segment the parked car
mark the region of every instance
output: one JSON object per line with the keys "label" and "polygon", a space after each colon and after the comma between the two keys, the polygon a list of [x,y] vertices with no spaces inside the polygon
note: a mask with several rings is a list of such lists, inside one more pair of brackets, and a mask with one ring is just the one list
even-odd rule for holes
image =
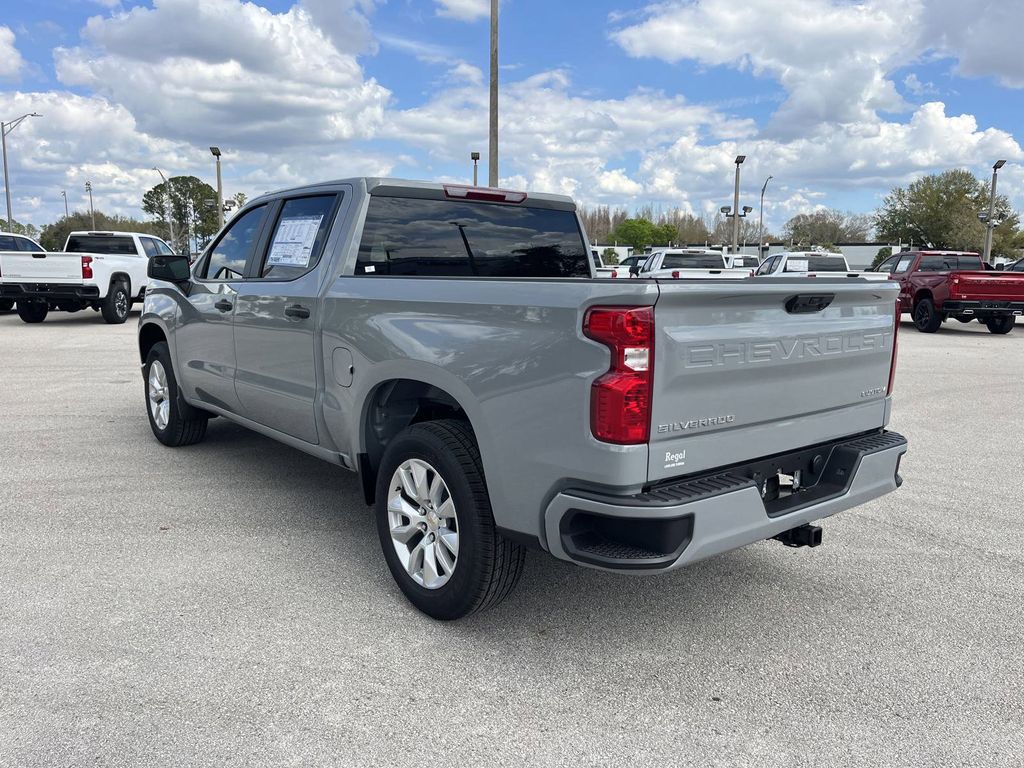
{"label": "parked car", "polygon": [[652,252],[640,269],[637,277],[659,279],[738,279],[750,277],[753,273],[753,269],[732,269],[725,255],[720,251],[709,249],[665,249]]}
{"label": "parked car", "polygon": [[945,320],[951,317],[966,323],[978,318],[993,334],[1007,334],[1013,329],[1016,317],[1024,313],[1024,276],[1015,271],[985,270],[980,256],[976,253],[948,251],[917,251],[897,254],[881,263],[877,270],[900,282],[900,302],[902,312],[910,312],[917,330],[927,333],[937,332]]}
{"label": "parked car", "polygon": [[1002,267],[1002,271],[1015,272],[1024,272],[1024,259],[1021,259],[1015,262],[1007,264]]}
{"label": "parked car", "polygon": [[906,440],[887,430],[896,356],[896,285],[824,279],[805,295],[788,283],[596,279],[574,202],[566,197],[361,177],[278,192],[255,199],[238,213],[192,268],[184,256],[154,257],[138,337],[148,418],[156,439],[169,447],[197,443],[214,413],[359,474],[367,503],[374,504],[383,557],[401,589],[416,607],[437,619],[454,619],[494,604],[510,593],[521,574],[526,546],[574,563],[613,571],[659,573],[773,536],[792,546],[820,544],[820,528],[809,524],[897,489]]}
{"label": "parked car", "polygon": [[841,254],[807,251],[787,251],[770,255],[755,272],[756,276],[777,277],[818,277],[824,275],[835,277],[863,278],[873,280],[888,280],[888,275],[873,271],[855,271],[850,268],[845,257]]}
{"label": "parked car", "polygon": [[78,231],[70,233],[63,252],[0,253],[0,298],[17,302],[18,314],[25,323],[41,323],[51,310],[75,312],[90,308],[100,312],[107,323],[123,323],[127,318],[131,305],[142,298],[148,285],[147,262],[154,255],[173,255],[173,251],[161,238],[141,233],[105,231],[93,232]]}
{"label": "parked car", "polygon": [[[35,253],[45,253],[45,249],[36,241],[27,236],[11,233],[0,233],[0,257],[4,252],[13,254],[26,252]],[[0,311],[10,311],[14,306],[14,299],[0,298]],[[2,263],[0,263],[0,275],[2,275]]]}
{"label": "parked car", "polygon": [[[623,259],[616,265],[611,270],[609,277],[618,279],[636,277],[642,264],[646,261],[648,255],[632,255]],[[602,274],[597,276],[606,276]]]}

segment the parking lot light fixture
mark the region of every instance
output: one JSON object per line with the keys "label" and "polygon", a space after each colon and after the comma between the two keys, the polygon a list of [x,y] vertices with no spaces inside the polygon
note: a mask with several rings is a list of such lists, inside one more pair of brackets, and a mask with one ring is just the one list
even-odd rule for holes
{"label": "parking lot light fixture", "polygon": [[216,159],[217,200],[218,231],[223,228],[224,222],[224,206],[221,169],[221,150],[216,146],[210,146],[211,153]]}
{"label": "parking lot light fixture", "polygon": [[766,179],[762,187],[760,196],[759,219],[759,227],[758,236],[759,240],[758,249],[758,258],[761,259],[764,242],[763,211],[764,201],[766,190],[769,183],[774,177],[770,174]]}
{"label": "parking lot light fixture", "polygon": [[738,155],[735,160],[736,169],[735,176],[733,213],[733,222],[732,253],[737,253],[739,244],[739,229],[740,223],[738,214],[740,210],[739,200],[740,190],[740,174],[741,166],[747,157],[743,155]]}
{"label": "parking lot light fixture", "polygon": [[471,159],[473,163],[473,186],[476,187],[478,186],[478,164],[481,157],[481,153],[475,151],[471,153]]}
{"label": "parking lot light fixture", "polygon": [[989,207],[987,217],[984,221],[986,225],[986,232],[983,261],[990,264],[992,260],[991,254],[994,228],[998,225],[995,218],[995,206],[997,183],[998,172],[1005,164],[1007,160],[999,160],[994,163],[991,185]]}
{"label": "parking lot light fixture", "polygon": [[4,169],[4,182],[6,198],[7,220],[7,230],[11,233],[13,226],[12,201],[9,177],[9,168],[6,139],[8,135],[14,130],[25,120],[30,117],[41,117],[40,114],[34,112],[28,113],[8,122],[0,122],[0,143],[2,143],[2,157]]}

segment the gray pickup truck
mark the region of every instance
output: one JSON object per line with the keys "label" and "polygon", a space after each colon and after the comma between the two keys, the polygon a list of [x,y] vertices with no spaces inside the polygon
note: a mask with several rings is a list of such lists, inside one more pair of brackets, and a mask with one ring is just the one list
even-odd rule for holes
{"label": "gray pickup truck", "polygon": [[596,279],[576,207],[568,197],[360,177],[264,195],[241,210],[191,268],[184,256],[154,256],[138,336],[149,422],[158,441],[178,447],[202,440],[210,416],[221,416],[359,474],[368,504],[373,504],[384,557],[400,588],[417,608],[438,619],[454,619],[492,605],[510,593],[521,573],[528,546],[590,568],[656,574],[770,537],[792,546],[819,544],[817,521],[897,489],[905,439],[887,430],[896,353],[896,284],[847,279],[649,280]]}

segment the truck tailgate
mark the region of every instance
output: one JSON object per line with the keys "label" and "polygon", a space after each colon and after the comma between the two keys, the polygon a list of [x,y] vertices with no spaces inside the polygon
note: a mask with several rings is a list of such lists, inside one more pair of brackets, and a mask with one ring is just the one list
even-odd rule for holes
{"label": "truck tailgate", "polygon": [[950,297],[960,300],[1024,301],[1024,274],[1012,272],[988,271],[966,271],[950,273]]}
{"label": "truck tailgate", "polygon": [[649,482],[730,465],[880,428],[886,421],[886,396],[894,342],[897,283],[854,281],[843,279],[750,279],[738,284],[662,281],[655,309],[656,336],[649,469]]}
{"label": "truck tailgate", "polygon": [[54,252],[39,253],[3,252],[0,256],[0,273],[7,282],[54,282],[78,284],[82,282],[82,254]]}

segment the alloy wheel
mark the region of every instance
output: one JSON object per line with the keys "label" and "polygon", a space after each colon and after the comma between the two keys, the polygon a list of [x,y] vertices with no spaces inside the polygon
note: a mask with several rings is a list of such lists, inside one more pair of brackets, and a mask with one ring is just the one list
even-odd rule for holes
{"label": "alloy wheel", "polygon": [[408,459],[397,468],[390,482],[388,496],[388,526],[395,551],[401,564],[412,579],[419,585],[427,589],[439,589],[449,581],[457,565],[459,546],[459,527],[455,504],[449,489],[440,473],[428,463],[419,459]]}
{"label": "alloy wheel", "polygon": [[159,360],[154,360],[150,366],[147,388],[150,411],[154,422],[158,429],[165,430],[169,421],[169,409],[170,403],[167,377],[165,369]]}

